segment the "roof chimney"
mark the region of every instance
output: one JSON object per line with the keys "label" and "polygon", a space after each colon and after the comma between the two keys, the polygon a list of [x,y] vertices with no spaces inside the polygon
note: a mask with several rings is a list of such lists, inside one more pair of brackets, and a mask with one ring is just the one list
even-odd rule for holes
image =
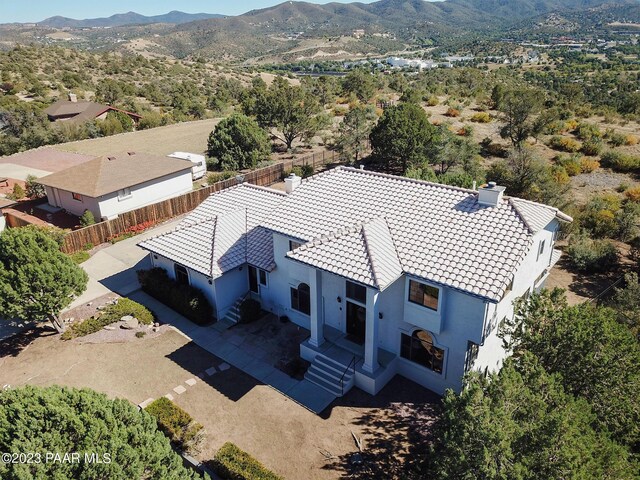
{"label": "roof chimney", "polygon": [[77,95],[73,93],[69,93],[68,96],[69,101],[75,103],[77,102]]}
{"label": "roof chimney", "polygon": [[286,179],[285,177],[285,190],[288,194],[294,191],[301,183],[301,177],[297,176],[295,173],[291,173]]}
{"label": "roof chimney", "polygon": [[505,187],[496,185],[496,182],[489,182],[488,184],[480,187],[478,191],[478,202],[480,205],[493,206],[497,206],[502,199]]}

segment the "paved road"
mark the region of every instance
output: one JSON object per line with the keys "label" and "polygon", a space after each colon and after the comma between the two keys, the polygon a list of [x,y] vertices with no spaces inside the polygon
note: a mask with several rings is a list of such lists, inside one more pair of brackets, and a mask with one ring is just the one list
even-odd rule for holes
{"label": "paved road", "polygon": [[86,291],[70,305],[69,309],[76,307],[108,293],[115,292],[122,296],[127,295],[140,288],[135,273],[139,269],[147,269],[152,267],[147,253],[136,245],[141,241],[161,234],[174,229],[182,219],[182,216],[149,230],[141,234],[106,247],[100,250],[80,266],[89,274],[89,280]]}

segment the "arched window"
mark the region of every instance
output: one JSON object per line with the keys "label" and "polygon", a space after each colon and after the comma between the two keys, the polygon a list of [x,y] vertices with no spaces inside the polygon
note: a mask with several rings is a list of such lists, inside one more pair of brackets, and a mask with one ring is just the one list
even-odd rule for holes
{"label": "arched window", "polygon": [[300,283],[297,288],[291,287],[291,308],[307,315],[310,315],[310,286],[304,283]]}
{"label": "arched window", "polygon": [[438,373],[442,373],[444,356],[444,350],[435,346],[433,337],[430,332],[423,330],[415,330],[411,336],[403,333],[401,336],[401,357],[426,367]]}
{"label": "arched window", "polygon": [[183,266],[179,264],[176,263],[174,266],[175,277],[178,284],[189,285],[189,277],[187,269]]}

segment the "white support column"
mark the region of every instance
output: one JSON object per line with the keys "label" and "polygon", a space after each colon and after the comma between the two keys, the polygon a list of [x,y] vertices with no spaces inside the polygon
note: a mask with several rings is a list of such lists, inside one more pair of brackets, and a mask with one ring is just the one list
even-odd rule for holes
{"label": "white support column", "polygon": [[324,317],[322,309],[322,284],[321,279],[322,273],[320,270],[312,269],[310,273],[309,283],[310,289],[310,330],[311,334],[309,342],[312,346],[317,347],[323,344],[325,340],[324,335]]}
{"label": "white support column", "polygon": [[379,329],[378,325],[379,307],[378,302],[379,296],[379,292],[367,287],[366,318],[365,353],[363,368],[364,372],[373,373],[379,368],[378,359],[378,341]]}

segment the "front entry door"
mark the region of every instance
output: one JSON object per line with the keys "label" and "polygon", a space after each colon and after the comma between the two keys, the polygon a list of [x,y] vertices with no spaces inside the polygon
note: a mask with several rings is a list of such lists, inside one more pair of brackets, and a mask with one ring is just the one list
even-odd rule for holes
{"label": "front entry door", "polygon": [[365,340],[366,324],[366,307],[347,301],[346,316],[346,328],[349,340],[359,344],[363,344]]}
{"label": "front entry door", "polygon": [[258,276],[256,267],[250,266],[248,267],[249,277],[249,281],[250,291],[255,293],[259,293]]}

